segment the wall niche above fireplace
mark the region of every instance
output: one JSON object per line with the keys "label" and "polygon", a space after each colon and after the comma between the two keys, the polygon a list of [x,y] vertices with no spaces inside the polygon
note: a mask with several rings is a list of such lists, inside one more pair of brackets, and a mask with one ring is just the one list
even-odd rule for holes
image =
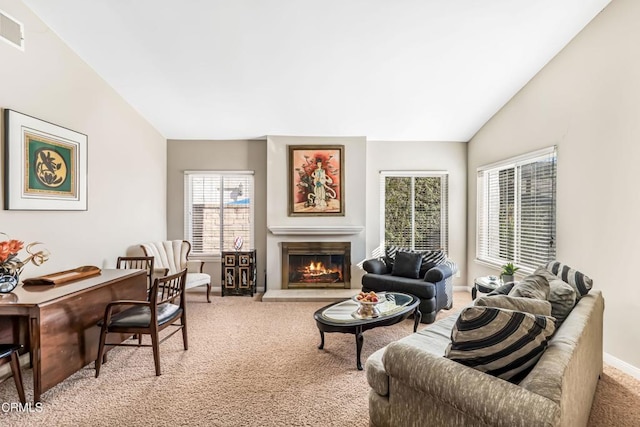
{"label": "wall niche above fireplace", "polygon": [[301,288],[350,288],[351,256],[351,242],[282,242],[282,289]]}

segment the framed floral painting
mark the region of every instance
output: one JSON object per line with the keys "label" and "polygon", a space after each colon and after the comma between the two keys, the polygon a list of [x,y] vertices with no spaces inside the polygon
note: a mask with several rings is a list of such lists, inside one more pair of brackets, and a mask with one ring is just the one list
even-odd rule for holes
{"label": "framed floral painting", "polygon": [[289,179],[289,216],[344,216],[344,145],[339,145],[288,145],[289,155],[288,169]]}
{"label": "framed floral painting", "polygon": [[87,210],[87,135],[11,110],[4,110],[5,145],[5,209],[12,210]]}

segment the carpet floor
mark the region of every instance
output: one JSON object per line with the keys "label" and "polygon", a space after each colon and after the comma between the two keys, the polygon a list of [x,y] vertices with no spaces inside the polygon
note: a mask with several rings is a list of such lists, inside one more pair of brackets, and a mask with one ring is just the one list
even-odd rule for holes
{"label": "carpet floor", "polygon": [[[349,334],[326,334],[324,351],[317,348],[320,338],[312,314],[326,302],[260,302],[259,298],[237,297],[215,297],[210,305],[204,302],[201,294],[188,294],[188,315],[189,351],[183,351],[180,333],[175,335],[160,346],[162,376],[155,377],[151,348],[118,347],[111,351],[98,380],[92,363],[42,395],[42,412],[22,413],[8,410],[6,405],[0,406],[0,426],[142,426],[368,426],[367,397],[369,390],[364,371],[357,371],[355,364],[355,338]],[[589,426],[640,426],[640,382],[606,365],[604,374],[598,385]],[[365,331],[362,360],[381,347],[412,332],[413,320],[407,320],[397,325]],[[17,396],[13,382],[10,378],[0,385],[0,402],[17,402]],[[440,312],[440,318],[449,315],[470,301],[469,293],[456,293],[454,310]],[[24,370],[24,381],[28,399],[33,395],[31,370]]]}

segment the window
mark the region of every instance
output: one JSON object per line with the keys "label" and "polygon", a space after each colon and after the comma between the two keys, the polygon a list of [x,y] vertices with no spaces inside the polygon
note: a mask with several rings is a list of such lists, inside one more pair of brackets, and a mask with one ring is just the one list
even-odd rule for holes
{"label": "window", "polygon": [[441,249],[448,252],[448,174],[444,172],[392,172],[382,171],[381,176],[381,235],[382,247],[393,245],[411,248],[416,250]]}
{"label": "window", "polygon": [[552,147],[490,165],[478,168],[477,245],[477,259],[498,266],[511,261],[526,271],[532,271],[539,266],[555,258],[556,242],[556,148]]}
{"label": "window", "polygon": [[222,250],[233,250],[236,237],[242,237],[244,250],[253,247],[254,226],[253,211],[253,197],[254,179],[253,172],[185,172],[185,239],[190,241],[192,245],[192,253],[202,255],[220,255]]}

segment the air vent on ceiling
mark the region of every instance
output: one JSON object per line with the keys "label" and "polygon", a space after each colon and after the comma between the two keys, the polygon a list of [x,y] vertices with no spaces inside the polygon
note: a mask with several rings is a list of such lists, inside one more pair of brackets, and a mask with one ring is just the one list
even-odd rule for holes
{"label": "air vent on ceiling", "polygon": [[4,12],[0,10],[0,39],[23,51],[24,49],[23,24],[19,22]]}

